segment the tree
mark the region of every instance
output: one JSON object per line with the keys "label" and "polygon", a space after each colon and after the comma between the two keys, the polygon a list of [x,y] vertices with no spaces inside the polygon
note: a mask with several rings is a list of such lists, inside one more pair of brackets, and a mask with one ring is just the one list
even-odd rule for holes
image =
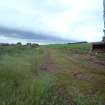
{"label": "tree", "polygon": [[23,43],[19,42],[15,45],[20,46],[22,46],[22,44]]}

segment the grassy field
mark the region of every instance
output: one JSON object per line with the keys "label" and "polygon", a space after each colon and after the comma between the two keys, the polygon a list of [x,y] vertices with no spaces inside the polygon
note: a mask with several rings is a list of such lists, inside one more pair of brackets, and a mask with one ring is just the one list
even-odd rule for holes
{"label": "grassy field", "polygon": [[105,54],[100,54],[96,55],[92,54],[89,52],[91,47],[91,45],[86,43],[87,44],[74,44],[50,45],[42,46],[35,48],[36,47],[18,46],[0,46],[0,105],[105,105]]}

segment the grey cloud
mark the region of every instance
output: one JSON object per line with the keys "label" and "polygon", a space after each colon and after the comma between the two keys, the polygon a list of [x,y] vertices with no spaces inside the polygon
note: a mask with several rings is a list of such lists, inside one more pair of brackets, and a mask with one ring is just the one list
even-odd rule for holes
{"label": "grey cloud", "polygon": [[37,33],[30,31],[22,30],[14,29],[10,28],[0,27],[0,35],[11,38],[16,38],[14,39],[18,38],[16,39],[20,38],[18,39],[24,39],[33,41],[36,40],[34,41],[38,40],[36,41],[50,42],[56,42],[54,43],[61,42],[74,42],[74,40],[68,40],[57,37],[50,35],[49,34],[51,33],[47,34],[49,33],[44,34],[46,33]]}

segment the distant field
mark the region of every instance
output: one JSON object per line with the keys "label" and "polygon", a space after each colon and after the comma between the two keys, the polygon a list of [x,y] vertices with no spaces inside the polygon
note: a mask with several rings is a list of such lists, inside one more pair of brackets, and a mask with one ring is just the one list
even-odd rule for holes
{"label": "distant field", "polygon": [[105,54],[97,54],[97,55],[90,53],[91,46],[92,45],[87,43],[83,43],[81,44],[65,44],[45,45],[38,47],[16,46],[0,46],[0,105],[105,105]]}
{"label": "distant field", "polygon": [[67,52],[68,51],[71,53],[86,53],[90,51],[91,49],[91,44],[87,43],[84,43],[80,44],[56,44],[47,46],[50,48],[53,48],[63,51]]}

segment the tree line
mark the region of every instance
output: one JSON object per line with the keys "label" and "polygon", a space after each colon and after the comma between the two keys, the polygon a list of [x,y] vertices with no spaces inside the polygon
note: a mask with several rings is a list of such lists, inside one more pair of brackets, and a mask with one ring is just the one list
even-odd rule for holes
{"label": "tree line", "polygon": [[27,46],[32,47],[36,47],[41,46],[39,44],[35,43],[30,43],[22,44],[21,42],[17,42],[16,44],[3,43],[0,43],[0,46]]}

